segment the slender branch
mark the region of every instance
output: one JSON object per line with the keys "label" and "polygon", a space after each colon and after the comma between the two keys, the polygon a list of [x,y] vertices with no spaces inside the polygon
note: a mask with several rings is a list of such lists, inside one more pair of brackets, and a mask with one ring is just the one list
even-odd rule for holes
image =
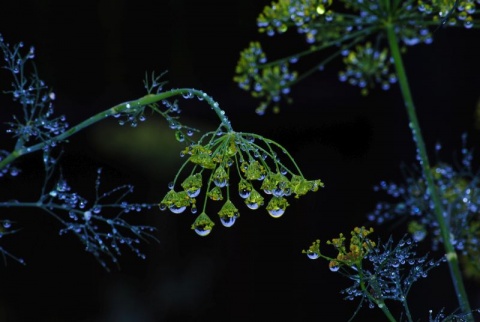
{"label": "slender branch", "polygon": [[109,117],[129,110],[153,104],[173,96],[184,95],[192,95],[205,100],[215,112],[220,119],[223,126],[229,131],[233,131],[230,122],[226,116],[224,111],[220,109],[219,104],[211,97],[204,92],[196,89],[181,88],[171,90],[157,94],[150,94],[136,100],[125,102],[117,105],[99,113],[83,121],[64,132],[54,137],[49,140],[38,143],[31,146],[22,146],[17,148],[3,159],[0,162],[0,170],[21,156],[41,150],[53,142],[63,141],[85,128]]}
{"label": "slender branch", "polygon": [[461,310],[467,317],[469,321],[473,322],[473,319],[461,273],[457,254],[451,242],[449,227],[445,219],[441,200],[435,185],[431,168],[429,162],[424,141],[421,132],[408,82],[399,47],[393,23],[386,26],[389,45],[393,57],[399,83],[407,111],[414,140],[416,144],[422,170],[424,176],[427,184],[427,188],[434,205],[434,213],[440,229],[452,280],[455,288],[457,297]]}

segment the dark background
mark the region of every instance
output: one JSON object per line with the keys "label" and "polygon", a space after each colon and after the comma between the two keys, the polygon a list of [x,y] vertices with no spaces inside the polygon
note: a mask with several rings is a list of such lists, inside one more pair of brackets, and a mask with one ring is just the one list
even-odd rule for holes
{"label": "dark background", "polygon": [[[148,258],[142,261],[127,252],[120,258],[121,269],[106,273],[73,236],[58,236],[58,222],[34,209],[21,210],[1,209],[1,217],[12,218],[25,227],[18,235],[2,238],[2,246],[27,260],[25,268],[11,260],[0,268],[0,321],[257,321],[266,320],[298,321],[349,320],[357,304],[344,301],[339,291],[350,285],[349,281],[329,271],[326,261],[310,261],[300,252],[318,238],[328,240],[366,223],[366,215],[383,196],[371,190],[381,180],[402,181],[399,164],[415,162],[414,148],[400,92],[396,87],[387,92],[375,91],[363,98],[356,89],[337,81],[338,61],[293,88],[294,105],[282,108],[281,113],[257,116],[254,111],[258,103],[232,81],[240,51],[252,40],[261,40],[268,56],[277,57],[287,55],[304,45],[302,37],[294,32],[271,39],[256,32],[256,17],[270,1],[246,0],[216,1],[166,0],[150,1],[39,1],[19,1],[0,6],[0,32],[8,43],[24,42],[26,46],[35,46],[39,75],[56,93],[55,109],[58,114],[65,114],[72,125],[115,104],[145,95],[142,82],[146,72],[166,72],[167,87],[190,87],[203,90],[219,102],[238,131],[255,132],[282,143],[292,154],[308,179],[321,178],[327,187],[291,203],[284,216],[276,220],[268,216],[264,210],[252,211],[240,207],[241,217],[231,229],[224,228],[218,222],[210,236],[202,239],[189,228],[195,216],[189,214],[175,215],[155,209],[134,216],[132,220],[156,226],[160,243],[143,246]],[[404,57],[427,146],[430,152],[437,141],[444,146],[440,156],[449,161],[460,148],[462,132],[468,133],[470,146],[478,145],[478,132],[475,126],[475,107],[480,96],[479,31],[441,30],[436,33],[434,44],[411,47]],[[87,195],[93,191],[96,167],[103,166],[105,189],[127,182],[137,187],[130,201],[159,203],[182,161],[178,156],[182,146],[174,141],[173,134],[160,118],[151,117],[135,129],[123,128],[107,120],[74,136],[66,146],[62,164],[65,176],[72,186]],[[428,310],[455,309],[456,304],[447,270],[444,265],[413,286],[411,301],[414,317],[428,321]],[[2,179],[2,195],[24,196],[26,201],[36,200],[42,174],[39,154],[18,160],[23,175],[14,179]],[[205,130],[215,128],[218,121],[206,103],[181,101],[183,122]],[[380,312],[364,308],[358,316],[358,321],[384,320]],[[8,120],[17,107],[3,97],[1,120]],[[478,284],[467,281],[474,307],[480,307]],[[5,135],[1,142],[1,149],[11,149],[11,143]],[[378,235],[387,236],[394,232],[383,226]],[[2,72],[1,85],[8,84],[7,74]]]}

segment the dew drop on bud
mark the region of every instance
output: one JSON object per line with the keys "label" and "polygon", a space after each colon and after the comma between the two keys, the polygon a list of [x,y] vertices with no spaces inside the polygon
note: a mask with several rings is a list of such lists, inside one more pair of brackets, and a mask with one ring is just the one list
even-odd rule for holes
{"label": "dew drop on bud", "polygon": [[186,208],[186,206],[183,206],[179,207],[175,205],[171,205],[169,208],[170,211],[176,214],[179,214],[183,212]]}
{"label": "dew drop on bud", "polygon": [[316,259],[320,256],[317,253],[312,251],[308,251],[307,254],[307,256],[311,259]]}
{"label": "dew drop on bud", "polygon": [[230,217],[226,216],[228,217],[222,217],[220,220],[223,226],[228,227],[232,227],[235,222],[236,218],[234,217]]}
{"label": "dew drop on bud", "polygon": [[193,198],[197,197],[200,193],[201,189],[198,189],[194,191],[187,191],[188,196],[192,198]]}
{"label": "dew drop on bud", "polygon": [[175,133],[175,137],[177,141],[182,142],[186,141],[185,140],[185,137],[183,133],[180,131],[176,131]]}
{"label": "dew drop on bud", "polygon": [[269,213],[271,217],[276,218],[277,218],[281,217],[284,213],[285,212],[284,209],[278,208],[279,209],[274,209],[268,210]]}
{"label": "dew drop on bud", "polygon": [[329,264],[329,269],[333,272],[337,272],[339,270],[340,266],[336,264],[331,264],[330,266]]}
{"label": "dew drop on bud", "polygon": [[200,236],[207,236],[211,231],[211,229],[207,229],[199,227],[197,227],[194,229],[196,233]]}

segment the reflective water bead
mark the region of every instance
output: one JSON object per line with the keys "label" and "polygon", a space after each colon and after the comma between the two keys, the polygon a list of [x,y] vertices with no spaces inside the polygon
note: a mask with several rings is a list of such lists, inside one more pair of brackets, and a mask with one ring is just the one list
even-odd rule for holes
{"label": "reflective water bead", "polygon": [[271,192],[274,196],[281,197],[285,195],[285,194],[284,190],[278,187],[274,189]]}
{"label": "reflective water bead", "polygon": [[91,219],[92,215],[93,214],[89,211],[85,211],[83,215],[84,215],[84,219],[85,221],[89,221]]}
{"label": "reflective water bead", "polygon": [[332,272],[337,272],[340,268],[341,267],[337,264],[339,263],[331,262],[330,261],[329,268]]}
{"label": "reflective water bead", "polygon": [[169,205],[169,210],[174,213],[177,214],[179,214],[183,212],[184,210],[185,212],[186,206],[177,207],[176,205],[171,205],[170,207]]}
{"label": "reflective water bead", "polygon": [[245,199],[249,197],[251,193],[251,190],[244,188],[246,189],[243,189],[239,190],[239,194],[241,198]]}
{"label": "reflective water bead", "polygon": [[246,202],[247,207],[253,210],[255,210],[259,208],[259,204],[255,202]]}
{"label": "reflective water bead", "polygon": [[319,258],[319,257],[318,253],[310,251],[307,251],[307,256],[311,259],[315,259]]}
{"label": "reflective water bead", "polygon": [[202,228],[198,227],[197,226],[194,230],[198,235],[203,236],[207,236],[211,231],[211,229]]}
{"label": "reflective water bead", "polygon": [[200,193],[201,189],[196,189],[198,190],[187,190],[187,193],[189,197],[193,198],[197,197]]}
{"label": "reflective water bead", "polygon": [[226,186],[227,184],[227,179],[214,179],[214,183],[217,187],[221,188]]}
{"label": "reflective water bead", "polygon": [[282,216],[284,214],[285,210],[280,208],[276,209],[272,209],[268,210],[268,213],[274,218],[278,218]]}
{"label": "reflective water bead", "polygon": [[226,216],[228,217],[222,217],[220,220],[223,226],[228,227],[232,227],[235,222],[236,218],[234,217],[230,217]]}
{"label": "reflective water bead", "polygon": [[186,141],[185,140],[185,137],[183,133],[180,131],[176,131],[175,133],[175,137],[177,141],[182,142]]}

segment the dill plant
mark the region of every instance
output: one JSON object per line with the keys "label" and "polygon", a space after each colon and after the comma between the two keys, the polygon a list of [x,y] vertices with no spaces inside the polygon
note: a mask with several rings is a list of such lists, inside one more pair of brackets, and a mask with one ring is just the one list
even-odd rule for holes
{"label": "dill plant", "polygon": [[[357,87],[362,95],[368,95],[378,88],[385,91],[399,85],[406,110],[413,139],[415,144],[418,163],[406,177],[406,184],[382,182],[377,188],[398,199],[394,203],[380,202],[368,218],[374,224],[383,224],[392,220],[408,220],[409,245],[431,237],[433,251],[442,249],[448,265],[459,306],[458,314],[446,315],[443,311],[434,316],[430,313],[430,321],[473,321],[473,313],[466,292],[459,258],[461,258],[465,275],[474,276],[478,274],[478,228],[477,189],[478,175],[471,165],[471,154],[464,148],[462,166],[456,168],[442,162],[432,165],[424,141],[402,56],[414,45],[432,43],[436,34],[444,28],[478,29],[479,25],[480,2],[476,0],[364,0],[360,1],[344,0],[278,0],[265,7],[257,19],[258,31],[271,37],[280,35],[292,30],[304,37],[307,48],[269,61],[260,41],[252,41],[246,49],[242,50],[235,71],[234,81],[244,90],[260,101],[256,113],[263,116],[269,108],[275,113],[293,103],[290,93],[303,79],[323,70],[335,59],[341,60],[345,66],[338,72],[338,81]],[[425,276],[428,270],[423,264],[427,259],[407,261],[414,255],[411,247],[403,248],[407,241],[403,239],[395,247],[392,240],[375,243],[367,236],[373,231],[357,227],[352,232],[352,239],[348,247],[344,235],[328,242],[339,252],[337,257],[329,257],[320,251],[320,241],[316,241],[305,253],[312,259],[321,258],[329,260],[332,271],[340,271],[354,282],[354,286],[345,291],[348,299],[361,298],[359,308],[366,302],[381,309],[389,321],[406,320],[413,321],[406,302],[406,296],[413,281]],[[403,317],[394,317],[386,305],[387,300],[401,301],[404,309]],[[295,64],[308,58],[311,67],[295,69]],[[364,260],[374,267],[372,271],[364,266]],[[430,268],[439,265],[438,261],[430,261]]]}
{"label": "dill plant", "polygon": [[[182,213],[188,206],[195,215],[197,206],[196,198],[205,184],[205,199],[191,227],[200,236],[207,236],[215,225],[207,214],[207,200],[224,200],[224,191],[226,201],[219,213],[219,222],[230,228],[239,216],[239,211],[230,200],[230,176],[236,173],[242,178],[237,188],[248,209],[256,209],[264,205],[264,198],[258,190],[267,195],[272,195],[265,208],[272,217],[277,218],[281,216],[289,204],[286,198],[292,195],[297,198],[311,191],[317,191],[324,184],[319,180],[306,180],[291,155],[279,143],[254,133],[235,132],[226,114],[212,97],[200,90],[189,88],[164,89],[163,75],[147,74],[144,83],[146,95],[140,98],[120,103],[85,119],[78,124],[70,125],[65,115],[56,115],[54,109],[55,94],[40,78],[33,62],[35,55],[35,47],[27,47],[21,42],[12,46],[0,36],[0,50],[4,61],[2,68],[11,79],[11,88],[2,91],[18,105],[7,125],[7,133],[12,139],[2,141],[0,152],[0,178],[21,176],[22,170],[16,161],[29,154],[38,153],[43,165],[43,184],[37,193],[37,197],[29,200],[19,196],[12,200],[0,200],[0,208],[5,209],[0,220],[0,237],[9,238],[21,229],[20,218],[15,217],[15,208],[33,208],[45,213],[59,223],[59,235],[74,235],[106,270],[110,270],[112,265],[119,265],[119,257],[125,251],[130,251],[144,260],[146,256],[142,250],[142,242],[157,241],[156,227],[131,224],[129,217],[148,210],[153,211],[168,209],[175,214]],[[98,168],[96,180],[93,184],[93,199],[87,199],[82,191],[76,191],[62,172],[62,152],[71,136],[88,127],[108,118],[115,118],[120,126],[138,127],[151,114],[159,114],[174,133],[175,139],[186,147],[180,156],[189,156],[169,186],[170,190],[158,203],[132,202],[128,198],[135,188],[128,184],[106,189],[102,183],[102,168]],[[209,106],[219,119],[220,124],[215,131],[206,132],[196,141],[193,136],[201,131],[184,124],[180,120],[179,99],[195,99]],[[24,265],[26,261],[0,245],[0,253],[6,261],[9,257]],[[185,178],[181,178],[189,165],[193,166]],[[211,170],[204,183],[203,176]]]}

